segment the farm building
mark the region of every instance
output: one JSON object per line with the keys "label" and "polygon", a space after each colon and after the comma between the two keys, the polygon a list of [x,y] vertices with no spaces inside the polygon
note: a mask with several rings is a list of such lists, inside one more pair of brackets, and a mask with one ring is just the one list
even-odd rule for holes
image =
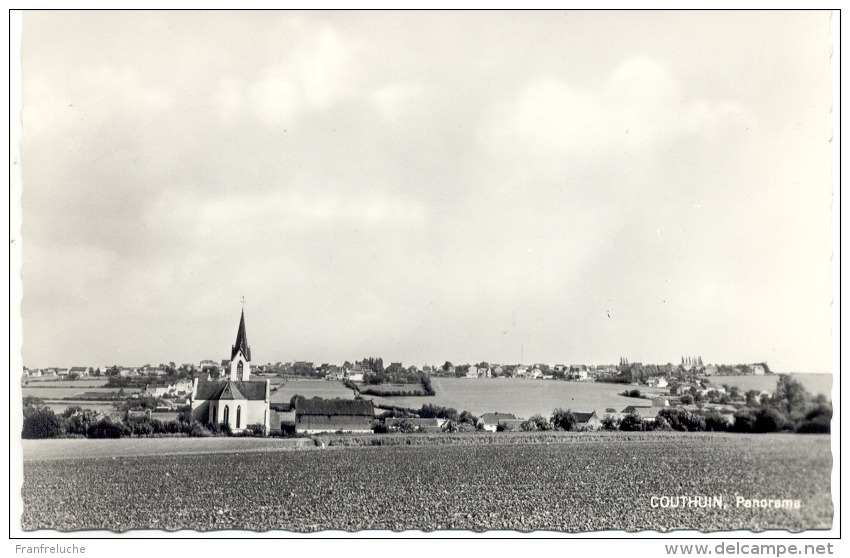
{"label": "farm building", "polygon": [[295,420],[297,432],[310,433],[333,432],[371,432],[374,415],[373,402],[370,400],[329,399],[311,398],[313,399],[298,399],[296,406]]}
{"label": "farm building", "polygon": [[512,414],[495,412],[497,413],[486,413],[479,418],[477,425],[482,429],[487,431],[494,432],[498,430],[500,426],[504,429],[518,429],[519,426],[523,421]]}
{"label": "farm building", "polygon": [[577,426],[583,426],[593,428],[598,428],[602,426],[601,420],[598,417],[596,411],[590,412],[575,412],[573,413],[577,420]]}
{"label": "farm building", "polygon": [[270,380],[250,380],[250,364],[251,356],[246,334],[243,310],[235,343],[232,347],[230,366],[230,377],[226,380],[201,380],[195,377],[190,398],[193,419],[207,425],[218,424],[228,424],[234,432],[240,432],[250,425],[262,425],[264,432],[268,433],[270,426]]}

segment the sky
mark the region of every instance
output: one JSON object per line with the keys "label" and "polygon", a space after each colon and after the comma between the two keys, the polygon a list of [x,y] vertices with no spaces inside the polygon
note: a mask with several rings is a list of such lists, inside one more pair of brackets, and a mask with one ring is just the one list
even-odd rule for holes
{"label": "sky", "polygon": [[830,371],[831,44],[828,12],[107,12],[25,12],[22,35],[22,298],[23,361],[26,366],[140,364],[229,358],[245,296],[244,312],[254,361],[340,362],[374,356],[411,365],[474,362],[616,363],[623,356],[634,362],[665,363],[699,355],[707,363],[767,362],[775,371]]}

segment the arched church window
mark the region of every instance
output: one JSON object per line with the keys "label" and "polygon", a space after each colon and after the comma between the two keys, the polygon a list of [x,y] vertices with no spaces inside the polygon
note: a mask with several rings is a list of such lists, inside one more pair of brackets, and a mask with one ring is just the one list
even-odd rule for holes
{"label": "arched church window", "polygon": [[237,406],[236,419],[236,428],[240,428],[241,426],[241,406]]}
{"label": "arched church window", "polygon": [[217,423],[217,408],[218,407],[214,406],[212,408],[212,423]]}
{"label": "arched church window", "polygon": [[225,404],[223,415],[223,422],[226,424],[230,423],[229,422],[229,406]]}
{"label": "arched church window", "polygon": [[242,359],[240,358],[237,365],[237,380],[242,381],[244,372]]}

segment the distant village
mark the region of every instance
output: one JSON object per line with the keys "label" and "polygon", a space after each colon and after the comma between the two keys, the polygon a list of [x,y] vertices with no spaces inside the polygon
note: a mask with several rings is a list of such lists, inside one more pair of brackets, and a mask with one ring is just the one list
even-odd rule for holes
{"label": "distant village", "polygon": [[[691,376],[734,375],[762,375],[771,372],[766,363],[740,364],[735,365],[715,364],[703,365],[701,357],[682,357],[681,364],[645,365],[621,358],[619,364],[590,365],[582,364],[493,364],[486,362],[456,365],[446,361],[443,365],[405,366],[399,362],[391,363],[385,370],[440,377],[485,378],[513,377],[545,380],[596,381],[619,383],[647,382],[652,378],[663,378],[670,382],[676,379]],[[178,365],[174,363],[136,366],[124,366],[120,365],[23,368],[22,381],[32,378],[70,379],[111,377],[134,378],[145,377],[157,384],[156,378],[192,378],[196,376],[206,376],[212,379],[223,377],[230,366],[230,359],[220,361],[206,360]],[[359,382],[364,380],[364,375],[377,371],[365,360],[352,363],[347,361],[342,364],[318,363],[306,361],[281,362],[251,365],[255,374]]]}
{"label": "distant village", "polygon": [[[593,411],[574,411],[575,427],[599,428],[604,417],[620,420],[627,415],[638,416],[647,421],[655,420],[659,410],[670,407],[691,411],[715,411],[731,422],[738,407],[772,396],[768,391],[741,393],[736,388],[710,382],[711,375],[762,375],[771,373],[766,363],[734,365],[704,365],[701,357],[682,357],[679,364],[646,365],[621,358],[618,364],[598,365],[572,364],[504,364],[492,363],[427,365],[420,368],[395,362],[384,368],[381,358],[365,358],[359,361],[336,364],[301,361],[249,365],[255,380],[232,386],[237,391],[253,385],[257,400],[263,400],[258,416],[253,422],[262,425],[263,432],[271,432],[282,421],[301,422],[299,431],[306,433],[328,431],[366,432],[374,429],[373,419],[381,412],[369,401],[362,401],[361,395],[428,395],[420,392],[391,393],[380,385],[414,385],[417,380],[443,377],[477,379],[523,378],[542,381],[599,382],[615,383],[637,389],[625,389],[623,395],[644,399],[622,409],[610,407],[602,417]],[[22,384],[29,385],[32,378],[47,381],[102,379],[108,387],[128,388],[131,394],[115,393],[116,404],[129,399],[128,408],[149,413],[176,411],[190,407],[200,397],[205,385],[222,386],[237,378],[232,359],[218,361],[209,360],[179,365],[173,363],[132,367],[116,365],[95,367],[81,366],[23,369]],[[294,404],[269,404],[270,395],[277,387],[257,379],[270,377],[289,379],[320,379],[343,383],[355,392],[356,400],[302,401],[300,417],[295,415]],[[423,431],[440,431],[451,421],[438,415],[425,417],[396,409],[385,409],[383,427],[391,431],[413,428]],[[520,430],[526,420],[509,413],[486,413],[472,422],[479,430]],[[250,420],[247,414],[250,404],[246,401],[244,418],[213,416],[215,405],[202,416],[186,416],[187,422],[198,419],[207,424],[217,424],[223,418],[237,431],[246,430]],[[326,424],[317,424],[317,417],[335,417]],[[103,393],[91,393],[92,400],[103,400]],[[652,388],[651,393],[640,393],[640,387]]]}

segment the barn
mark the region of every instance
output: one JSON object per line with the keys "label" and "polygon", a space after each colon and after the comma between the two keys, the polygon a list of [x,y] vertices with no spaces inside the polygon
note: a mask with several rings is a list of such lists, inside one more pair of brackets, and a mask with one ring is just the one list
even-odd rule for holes
{"label": "barn", "polygon": [[311,434],[326,432],[371,432],[374,415],[372,400],[330,399],[311,398],[313,399],[298,399],[296,405],[296,432]]}

